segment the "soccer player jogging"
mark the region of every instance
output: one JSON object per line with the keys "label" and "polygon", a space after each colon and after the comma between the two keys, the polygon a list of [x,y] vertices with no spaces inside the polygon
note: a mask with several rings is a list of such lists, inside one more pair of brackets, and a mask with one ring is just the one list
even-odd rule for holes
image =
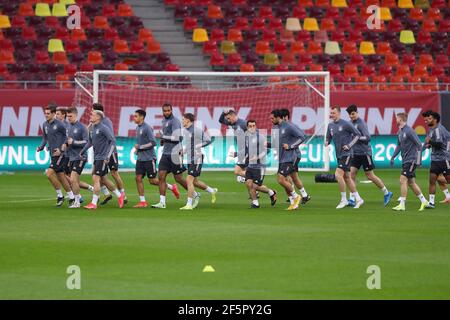
{"label": "soccer player jogging", "polygon": [[395,159],[401,151],[402,161],[402,170],[400,180],[401,195],[399,199],[400,203],[392,209],[396,211],[405,211],[405,206],[408,189],[409,186],[421,202],[421,205],[419,211],[423,211],[429,203],[425,198],[415,180],[415,169],[421,164],[422,144],[414,130],[409,126],[407,124],[407,113],[398,113],[396,116],[396,121],[399,128],[398,135],[398,141],[397,146],[390,160],[391,167],[393,165]]}
{"label": "soccer player jogging", "polygon": [[[56,118],[64,124],[66,128],[66,134],[67,134],[69,126],[69,122],[67,120],[67,111],[66,109],[61,107],[57,107],[56,112]],[[63,153],[63,157],[62,162],[64,169],[64,173],[65,173],[70,185],[70,174],[69,161],[69,157],[67,153],[67,146],[66,144],[63,148],[64,152]]]}
{"label": "soccer player jogging", "polygon": [[[111,159],[109,159],[108,164],[109,169],[117,187],[124,196],[124,204],[127,204],[128,200],[125,194],[124,184],[122,179],[118,171],[119,167],[117,147],[115,147],[113,152],[111,155]],[[114,139],[114,144],[115,142],[114,131],[112,122],[109,118],[105,116],[102,122],[111,132]],[[108,193],[106,187],[102,190],[106,197],[101,204],[102,206],[112,199],[112,196]],[[104,113],[104,108],[102,104],[98,103],[93,103],[93,110],[98,110]]]}
{"label": "soccer player jogging", "polygon": [[276,191],[270,189],[262,185],[264,180],[265,174],[266,164],[267,144],[266,137],[260,134],[255,120],[247,120],[247,130],[245,134],[245,154],[248,165],[245,172],[246,185],[252,201],[250,208],[255,209],[261,208],[259,202],[257,195],[257,188],[263,188],[262,192],[268,193],[271,199],[271,204],[273,207],[276,203]]}
{"label": "soccer player jogging", "polygon": [[86,160],[82,155],[92,146],[94,151],[93,180],[94,191],[92,201],[89,205],[85,206],[84,208],[91,210],[97,209],[97,205],[99,198],[100,189],[102,184],[104,185],[116,195],[118,199],[119,208],[122,208],[124,204],[124,193],[119,192],[119,190],[114,188],[114,184],[107,178],[108,168],[108,164],[115,147],[115,138],[109,128],[103,124],[104,114],[102,111],[97,110],[93,110],[91,114],[91,120],[92,126],[90,132],[89,142],[83,148],[80,152],[81,159]]}
{"label": "soccer player jogging", "polygon": [[440,117],[439,113],[430,111],[432,112],[426,112],[422,114],[425,118],[426,123],[430,129],[425,141],[423,148],[431,148],[431,162],[429,180],[429,204],[425,207],[432,210],[435,206],[436,183],[438,179],[438,176],[442,175],[446,180],[447,183],[450,183],[450,134],[442,124],[440,124]]}
{"label": "soccer player jogging", "polygon": [[341,194],[341,200],[335,209],[341,209],[349,205],[348,204],[346,189],[347,185],[349,189],[352,197],[352,194],[356,200],[354,208],[357,209],[361,207],[364,202],[357,190],[354,182],[349,175],[350,167],[350,160],[352,156],[352,149],[359,140],[361,136],[360,132],[348,121],[341,119],[341,109],[337,106],[331,108],[330,115],[331,121],[328,125],[325,146],[328,146],[333,140],[335,147],[335,151],[337,162],[337,167],[335,171],[335,176],[339,186],[339,190]]}
{"label": "soccer player jogging", "polygon": [[63,206],[64,198],[61,188],[61,184],[66,191],[70,199],[74,199],[74,196],[71,190],[70,185],[65,176],[63,158],[63,152],[67,139],[66,126],[55,117],[56,111],[56,106],[50,105],[45,108],[44,112],[46,120],[42,125],[43,131],[43,136],[41,144],[37,149],[37,153],[43,150],[47,144],[51,158],[51,162],[49,167],[46,172],[47,177],[57,193],[57,206]]}
{"label": "soccer player jogging", "polygon": [[191,113],[184,113],[182,120],[182,124],[184,128],[183,133],[183,154],[187,154],[187,160],[188,164],[186,181],[188,194],[187,202],[185,206],[180,208],[180,210],[193,210],[198,204],[199,195],[197,194],[197,199],[196,203],[194,202],[195,196],[195,187],[199,188],[206,191],[211,194],[211,201],[214,205],[216,201],[216,194],[219,190],[216,188],[212,188],[204,183],[205,182],[198,180],[201,173],[204,156],[201,149],[212,143],[212,138],[200,128],[196,127],[194,123],[195,119],[194,115]]}
{"label": "soccer player jogging", "polygon": [[[301,152],[299,147],[295,148],[296,157],[294,164],[294,170],[289,176],[294,184],[298,189],[302,197],[302,204],[306,204],[311,198],[304,188],[304,185],[298,174],[299,168],[299,164],[301,160]],[[301,132],[302,132],[303,140],[300,144],[306,140],[306,136],[302,130],[295,124],[290,121],[290,111],[287,109],[280,109],[281,115],[283,117],[283,121],[287,121],[295,127]]]}
{"label": "soccer player jogging", "polygon": [[[384,206],[386,207],[392,198],[394,194],[388,190],[384,183],[373,171],[375,167],[372,157],[372,149],[370,143],[371,137],[366,123],[360,118],[356,105],[350,105],[346,110],[355,128],[359,131],[361,135],[359,139],[353,147],[353,155],[350,161],[350,172],[351,178],[356,186],[356,177],[359,170],[362,167],[367,178],[375,184],[384,194]],[[349,200],[350,207],[355,204],[355,199],[351,196]]]}
{"label": "soccer player jogging", "polygon": [[280,110],[272,110],[270,117],[271,121],[274,126],[272,137],[273,141],[271,146],[278,149],[278,159],[279,163],[278,176],[278,182],[285,190],[291,202],[291,203],[287,210],[294,210],[298,209],[302,197],[296,193],[288,178],[294,171],[294,163],[296,162],[297,156],[296,150],[305,139],[304,133],[300,129],[289,122],[283,121],[283,117]]}
{"label": "soccer player jogging", "polygon": [[[162,155],[159,164],[158,170],[160,198],[160,202],[151,206],[154,208],[166,209],[166,195],[167,185],[166,180],[169,173],[173,173],[175,181],[179,183],[183,188],[187,190],[187,185],[186,181],[183,177],[183,173],[186,169],[183,165],[181,152],[182,150],[181,140],[182,140],[181,124],[180,120],[173,115],[173,109],[171,104],[166,103],[162,106],[162,110],[164,118],[162,122],[161,143],[163,147]],[[196,192],[195,196],[198,196]]]}
{"label": "soccer player jogging", "polygon": [[80,176],[84,168],[86,163],[85,159],[87,156],[86,152],[80,156],[80,152],[87,143],[89,138],[87,127],[78,121],[78,112],[76,108],[70,108],[67,112],[67,116],[69,123],[68,129],[67,150],[67,155],[69,158],[69,162],[68,166],[71,170],[70,179],[75,199],[74,203],[68,208],[80,208],[80,202],[81,198],[80,191]]}
{"label": "soccer player jogging", "polygon": [[[136,183],[139,195],[139,203],[133,207],[136,208],[146,208],[148,204],[145,198],[143,179],[146,175],[150,184],[153,185],[159,186],[159,181],[157,177],[155,146],[156,146],[156,142],[153,130],[145,121],[146,114],[145,110],[140,109],[135,111],[134,117],[134,121],[137,125],[136,132],[136,137],[135,152],[137,156],[136,167],[135,171],[136,175]],[[176,185],[167,184],[168,188],[172,191],[177,198],[179,198],[179,194]]]}

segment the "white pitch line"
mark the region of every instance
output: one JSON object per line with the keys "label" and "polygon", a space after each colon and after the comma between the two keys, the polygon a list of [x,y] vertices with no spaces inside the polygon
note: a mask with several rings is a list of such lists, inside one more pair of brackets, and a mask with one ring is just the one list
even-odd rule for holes
{"label": "white pitch line", "polygon": [[1,203],[16,203],[31,202],[35,202],[46,201],[53,200],[56,198],[54,197],[52,198],[38,199],[34,199],[18,200],[1,201],[0,202]]}

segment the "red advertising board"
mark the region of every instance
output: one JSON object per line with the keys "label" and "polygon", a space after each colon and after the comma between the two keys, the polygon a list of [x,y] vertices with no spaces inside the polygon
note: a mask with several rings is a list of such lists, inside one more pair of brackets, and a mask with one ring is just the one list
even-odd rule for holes
{"label": "red advertising board", "polygon": [[[137,108],[144,108],[148,111],[146,121],[158,130],[161,122],[161,103],[170,102],[174,105],[174,112],[178,116],[185,112],[192,112],[203,125],[214,134],[224,133],[224,127],[217,122],[224,108],[236,108],[239,116],[246,119],[256,119],[260,128],[270,129],[269,112],[275,108],[286,107],[291,110],[292,120],[308,133],[323,125],[323,102],[319,98],[307,99],[294,90],[274,90],[263,92],[256,92],[251,89],[235,91],[215,91],[211,92],[199,91],[172,90],[140,92],[136,95],[136,91],[113,90],[100,97],[105,106],[107,115],[113,120],[116,134],[120,136],[131,136],[135,127],[132,121],[132,115]],[[395,126],[395,113],[406,111],[409,115],[409,124],[415,127],[424,126],[420,113],[428,109],[440,111],[439,93],[421,92],[392,92],[349,91],[345,92],[331,92],[331,105],[338,105],[344,107],[350,104],[356,104],[359,108],[361,117],[367,122],[371,134],[395,134],[397,130]],[[36,136],[41,134],[41,125],[45,121],[42,107],[53,101],[62,106],[71,106],[74,102],[74,90],[0,90],[0,136]],[[77,105],[83,121],[88,121],[89,105]],[[343,117],[347,118],[344,110]]]}

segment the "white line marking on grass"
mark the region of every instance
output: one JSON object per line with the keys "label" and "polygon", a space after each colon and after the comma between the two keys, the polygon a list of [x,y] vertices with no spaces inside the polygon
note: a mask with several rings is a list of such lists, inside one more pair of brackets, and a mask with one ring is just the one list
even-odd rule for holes
{"label": "white line marking on grass", "polygon": [[46,201],[53,200],[56,198],[52,197],[54,198],[37,199],[30,199],[20,200],[16,200],[0,201],[0,203],[18,203],[31,202],[35,202]]}

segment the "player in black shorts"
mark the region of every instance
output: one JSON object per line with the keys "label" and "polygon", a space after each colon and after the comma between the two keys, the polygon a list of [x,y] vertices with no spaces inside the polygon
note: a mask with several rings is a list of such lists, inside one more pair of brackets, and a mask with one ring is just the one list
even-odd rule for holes
{"label": "player in black shorts", "polygon": [[[371,137],[366,123],[359,116],[358,110],[356,105],[350,105],[346,110],[350,118],[353,125],[361,134],[360,138],[353,148],[353,155],[350,161],[351,178],[356,185],[356,177],[360,168],[362,168],[367,178],[375,184],[384,194],[384,206],[387,206],[394,194],[388,190],[384,183],[374,172],[375,166],[372,157],[372,149],[370,143]],[[351,196],[349,200],[349,206],[355,206],[355,199]]]}

